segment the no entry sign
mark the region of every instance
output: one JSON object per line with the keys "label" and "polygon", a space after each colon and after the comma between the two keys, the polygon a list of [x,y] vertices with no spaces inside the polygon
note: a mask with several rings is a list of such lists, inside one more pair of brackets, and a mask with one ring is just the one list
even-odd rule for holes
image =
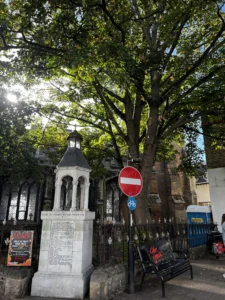
{"label": "no entry sign", "polygon": [[130,197],[131,196],[136,196],[141,192],[142,188],[142,177],[138,170],[132,167],[129,166],[122,169],[119,175],[118,181],[120,188],[124,194]]}

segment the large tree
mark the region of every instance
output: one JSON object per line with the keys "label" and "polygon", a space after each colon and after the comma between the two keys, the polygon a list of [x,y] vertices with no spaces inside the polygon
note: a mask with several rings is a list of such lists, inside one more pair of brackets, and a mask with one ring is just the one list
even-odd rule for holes
{"label": "large tree", "polygon": [[135,216],[140,223],[149,218],[146,199],[151,171],[158,152],[165,153],[175,138],[184,138],[184,131],[198,130],[198,122],[203,115],[219,118],[224,114],[224,86],[222,82],[224,78],[224,40],[225,23],[223,9],[225,1],[207,0],[92,0],[48,0],[33,1],[29,0],[13,0],[6,4],[2,3],[1,12],[0,50],[4,51],[4,56],[10,55],[11,67],[15,75],[25,73],[28,83],[32,83],[38,77],[53,81],[57,92],[51,95],[53,99],[57,93],[57,101],[62,101],[60,106],[49,101],[47,108],[54,112],[77,120],[80,124],[96,128],[106,136],[110,136],[116,157],[122,166],[121,154],[128,152],[130,160],[142,157],[138,166],[143,176],[143,189],[138,201]]}
{"label": "large tree", "polygon": [[35,158],[35,151],[33,145],[28,142],[27,136],[27,131],[26,127],[30,122],[33,111],[29,105],[22,101],[18,101],[18,103],[13,103],[8,100],[6,90],[0,88],[0,159],[0,177],[9,180],[11,184],[30,179],[37,180],[41,178],[41,170]]}

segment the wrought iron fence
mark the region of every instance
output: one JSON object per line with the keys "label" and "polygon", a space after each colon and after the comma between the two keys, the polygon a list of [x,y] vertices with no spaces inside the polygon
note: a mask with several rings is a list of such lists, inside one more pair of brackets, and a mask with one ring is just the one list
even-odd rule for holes
{"label": "wrought iron fence", "polygon": [[[134,248],[134,258],[137,258],[136,247],[139,243],[146,243],[164,237],[168,237],[172,244],[173,250],[181,250],[188,253],[189,248],[195,247],[206,244],[207,240],[207,234],[216,229],[216,224],[177,224],[170,222],[159,222],[159,223],[139,225],[132,226],[132,232]],[[95,222],[94,226],[93,245],[93,264],[97,265],[101,265],[109,262],[111,258],[115,258],[121,262],[126,262],[128,257],[127,244],[129,237],[129,226],[121,224],[112,224]]]}
{"label": "wrought iron fence", "polygon": [[0,265],[6,265],[7,261],[8,249],[8,244],[10,236],[11,231],[15,231],[19,230],[23,231],[27,231],[31,230],[34,231],[33,239],[32,256],[32,266],[35,270],[38,266],[38,263],[40,247],[41,233],[41,224],[33,223],[29,224],[25,223],[16,224],[16,225],[8,223],[7,225],[0,225]]}
{"label": "wrought iron fence", "polygon": [[[188,249],[198,246],[206,244],[207,240],[207,234],[216,229],[216,224],[193,224],[189,225],[185,224],[177,224],[170,222],[159,222],[152,224],[132,225],[132,232],[134,248],[134,258],[137,258],[136,247],[139,243],[146,243],[164,237],[170,238],[174,250],[182,250],[188,252]],[[110,224],[106,223],[94,222],[93,239],[93,265],[102,265],[108,262],[113,258],[115,258],[121,262],[126,262],[128,257],[128,250],[127,243],[129,239],[129,226],[125,225],[122,223]],[[30,224],[20,224],[16,225],[10,224],[4,225],[0,225],[0,265],[6,265],[8,250],[7,240],[10,236],[11,231],[16,230],[33,230],[34,232],[33,248],[32,253],[32,266],[37,269],[39,256],[41,236],[41,224],[34,223]]]}

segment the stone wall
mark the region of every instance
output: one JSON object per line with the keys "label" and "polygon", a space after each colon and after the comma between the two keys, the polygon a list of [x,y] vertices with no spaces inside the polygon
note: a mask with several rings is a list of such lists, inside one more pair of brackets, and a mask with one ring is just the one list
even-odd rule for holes
{"label": "stone wall", "polygon": [[90,299],[93,300],[106,300],[110,299],[115,298],[118,294],[123,293],[126,288],[127,284],[127,272],[125,266],[122,264],[111,265],[109,264],[104,267],[97,269],[92,273],[90,283]]}
{"label": "stone wall", "polygon": [[8,300],[13,299],[20,298],[24,296],[30,291],[31,281],[33,275],[33,271],[31,268],[21,267],[8,267],[0,266],[0,299],[3,300]]}
{"label": "stone wall", "polygon": [[[168,164],[164,162],[156,162],[155,167],[155,172],[152,173],[149,185],[150,185],[150,193],[151,195],[148,201],[151,212],[152,218],[156,220],[159,219],[163,220],[165,218],[167,219],[173,217],[174,220],[179,223],[186,223],[186,207],[193,204],[197,204],[197,197],[194,178],[189,178],[182,172],[178,172],[176,168],[178,167],[179,163],[179,156],[175,161]],[[158,194],[158,199],[153,196]]]}

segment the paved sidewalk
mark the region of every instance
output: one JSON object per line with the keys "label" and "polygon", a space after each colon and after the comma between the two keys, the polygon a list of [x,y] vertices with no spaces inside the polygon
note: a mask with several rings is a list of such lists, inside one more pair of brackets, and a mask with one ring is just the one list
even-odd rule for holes
{"label": "paved sidewalk", "polygon": [[[223,278],[223,273],[225,273],[225,257],[220,257],[219,261],[213,256],[209,256],[208,259],[201,259],[192,261],[193,269],[193,274],[194,278],[192,281],[190,278],[190,274],[188,271],[185,273],[165,283],[165,288],[166,300],[225,300],[225,278]],[[136,293],[132,295],[124,294],[118,297],[117,300],[155,300],[162,299],[161,285],[159,281],[151,281],[145,282],[141,291]]]}
{"label": "paved sidewalk", "polygon": [[[208,256],[208,258],[200,259],[192,261],[194,279],[190,281],[190,272],[187,272],[171,280],[165,284],[165,288],[166,298],[162,298],[161,289],[161,285],[159,281],[155,278],[150,280],[151,281],[146,280],[143,285],[142,289],[139,293],[137,290],[134,294],[123,293],[115,298],[117,300],[157,300],[161,299],[172,300],[225,300],[225,278],[223,278],[223,273],[225,273],[225,257],[220,257],[220,259],[217,259],[213,256]],[[20,300],[53,300],[52,298],[32,297],[25,297]],[[69,300],[67,299],[61,299],[57,298],[56,300]],[[147,280],[147,274],[146,277]],[[89,299],[85,298],[87,300]]]}

